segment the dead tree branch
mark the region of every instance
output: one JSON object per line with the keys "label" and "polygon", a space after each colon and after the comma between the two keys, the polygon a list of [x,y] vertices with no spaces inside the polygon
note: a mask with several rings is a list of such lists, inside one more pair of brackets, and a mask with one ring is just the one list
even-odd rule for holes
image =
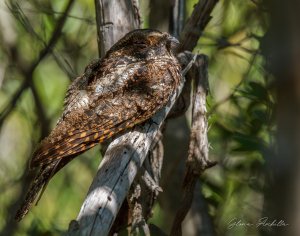
{"label": "dead tree branch", "polygon": [[183,183],[183,194],[179,210],[178,210],[174,220],[171,232],[171,235],[182,235],[181,224],[185,217],[191,206],[194,191],[197,181],[204,170],[211,167],[217,163],[211,162],[208,158],[208,147],[207,130],[208,128],[206,116],[206,96],[208,92],[207,57],[203,55],[198,55],[191,71],[194,82],[193,100],[192,123],[188,156],[186,164],[186,171]]}
{"label": "dead tree branch", "polygon": [[192,51],[195,47],[205,28],[209,22],[211,18],[211,13],[218,1],[219,0],[207,0],[205,1],[199,1],[194,7],[193,13],[187,22],[180,36],[181,42],[181,46],[179,51],[183,51],[185,50]]}
{"label": "dead tree branch", "polygon": [[97,30],[99,50],[99,56],[103,57],[108,49],[116,42],[126,33],[132,30],[136,29],[140,27],[140,17],[135,4],[135,1],[129,1],[107,0],[95,0],[96,17],[97,25]]}
{"label": "dead tree branch", "polygon": [[[112,1],[102,1],[96,0],[95,3],[98,34],[98,41],[100,57],[103,57],[107,50],[120,38],[127,32],[140,27],[141,22],[138,4],[138,1],[125,1],[121,3]],[[155,148],[153,152],[149,152],[149,157],[146,159],[150,162],[148,166],[141,168],[143,171],[139,174],[130,190],[128,197],[121,208],[121,212],[117,217],[114,224],[111,229],[111,233],[119,231],[122,227],[126,227],[128,224],[132,224],[132,229],[139,230],[147,229],[146,220],[149,218],[154,199],[157,195],[157,188],[153,189],[145,184],[150,179],[155,177],[160,171],[161,165],[157,168],[153,168],[152,164],[156,159],[152,157],[151,153],[161,153],[154,151],[160,148]],[[108,146],[108,141],[100,146],[102,146],[101,150],[103,154]],[[140,228],[141,222],[144,222],[144,227]],[[155,181],[154,185],[158,186],[158,181]],[[141,193],[138,197],[136,193]],[[148,192],[145,196],[144,192]],[[150,199],[149,196],[153,196]],[[160,147],[161,145],[156,146]]]}

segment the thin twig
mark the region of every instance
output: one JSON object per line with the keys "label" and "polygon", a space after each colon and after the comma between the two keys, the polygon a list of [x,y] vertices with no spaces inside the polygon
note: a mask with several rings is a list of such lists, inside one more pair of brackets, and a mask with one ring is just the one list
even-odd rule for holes
{"label": "thin twig", "polygon": [[[211,13],[218,1],[219,0],[205,0],[203,1],[199,1],[194,7],[194,9],[190,17],[184,27],[180,35],[180,39],[181,43],[179,50],[178,48],[178,53],[185,51],[192,51],[196,46],[199,39],[203,34],[205,28],[209,22],[211,18]],[[190,82],[192,82],[188,80],[184,87],[182,95],[178,98],[178,102],[174,106],[170,114],[170,118],[176,117],[184,114],[188,108],[188,106],[190,103],[190,87],[191,89]]]}

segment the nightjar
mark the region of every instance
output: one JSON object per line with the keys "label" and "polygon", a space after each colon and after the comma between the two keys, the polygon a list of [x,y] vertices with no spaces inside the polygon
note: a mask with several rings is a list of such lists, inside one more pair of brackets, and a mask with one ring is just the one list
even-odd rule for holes
{"label": "nightjar", "polygon": [[149,119],[159,110],[166,105],[181,79],[180,66],[172,51],[179,44],[178,40],[166,33],[148,29],[139,29],[130,32],[118,41],[106,54],[104,58],[95,61],[87,66],[83,75],[75,79],[68,89],[65,99],[63,113],[56,126],[50,134],[40,144],[34,153],[29,168],[39,168],[38,174],[33,181],[22,205],[18,211],[15,218],[19,221],[26,215],[38,196],[38,201],[51,178],[70,161],[80,154],[122,131],[133,127]]}

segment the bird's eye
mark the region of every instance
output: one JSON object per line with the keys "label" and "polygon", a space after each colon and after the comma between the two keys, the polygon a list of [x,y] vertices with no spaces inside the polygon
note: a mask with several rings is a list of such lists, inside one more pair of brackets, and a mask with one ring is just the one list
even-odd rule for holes
{"label": "bird's eye", "polygon": [[140,47],[147,47],[147,44],[143,41],[135,41],[133,42],[135,46],[136,45]]}

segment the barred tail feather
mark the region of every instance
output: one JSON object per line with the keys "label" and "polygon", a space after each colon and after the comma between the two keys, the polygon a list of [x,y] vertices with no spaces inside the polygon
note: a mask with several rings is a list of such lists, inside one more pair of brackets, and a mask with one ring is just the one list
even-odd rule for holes
{"label": "barred tail feather", "polygon": [[37,197],[38,197],[38,199],[36,203],[37,204],[42,194],[43,190],[53,175],[55,171],[55,166],[57,166],[57,162],[55,165],[47,166],[42,167],[32,183],[27,193],[24,201],[19,209],[16,214],[15,218],[18,222],[19,221],[28,213],[34,202]]}
{"label": "barred tail feather", "polygon": [[61,159],[71,155],[78,155],[87,150],[108,139],[117,133],[125,129],[125,125],[123,126],[116,127],[109,130],[99,131],[83,131],[73,136],[68,137],[63,140],[58,141],[54,143],[48,143],[39,148],[35,153],[30,164],[30,168],[34,168],[43,165],[49,164],[53,162],[53,160]]}
{"label": "barred tail feather", "polygon": [[40,167],[41,168],[35,179],[32,183],[23,203],[14,218],[19,221],[27,214],[37,198],[36,205],[42,195],[49,181],[54,175],[56,173],[75,157],[98,144],[127,128],[134,126],[136,119],[133,119],[123,122],[112,128],[106,130],[96,131],[98,130],[93,130],[78,132],[74,135],[65,138],[54,143],[44,142],[40,148],[36,150],[32,159],[30,166],[32,168]]}

